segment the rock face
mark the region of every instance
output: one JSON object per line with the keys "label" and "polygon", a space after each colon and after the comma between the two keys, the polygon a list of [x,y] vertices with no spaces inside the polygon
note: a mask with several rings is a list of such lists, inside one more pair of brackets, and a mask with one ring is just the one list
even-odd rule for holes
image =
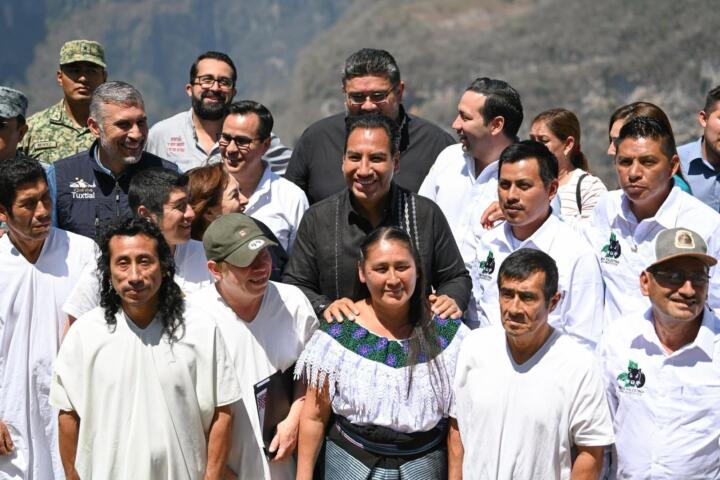
{"label": "rock face", "polygon": [[50,105],[60,94],[54,78],[60,44],[76,37],[93,38],[105,43],[111,78],[134,82],[145,95],[152,122],[189,106],[184,89],[192,59],[207,48],[228,51],[239,69],[238,98],[255,98],[268,104],[276,117],[276,131],[290,145],[310,122],[343,109],[339,75],[346,55],[363,46],[386,48],[397,58],[406,84],[405,104],[413,111],[449,129],[460,94],[475,76],[504,78],[521,92],[526,118],[520,136],[526,138],[530,120],[542,110],[561,106],[577,112],[583,128],[582,144],[594,172],[602,176],[612,189],[616,183],[606,154],[608,117],[616,107],[640,99],[657,103],[669,114],[679,144],[699,134],[695,113],[702,108],[706,91],[720,81],[720,57],[716,52],[715,26],[720,24],[720,13],[712,0],[638,0],[631,2],[616,0],[441,0],[271,0],[260,2],[229,0],[207,2],[200,0],[39,0],[31,10],[23,0],[10,0],[0,8],[0,23],[19,36],[20,42],[0,43],[1,81],[26,89],[31,99],[31,112]]}

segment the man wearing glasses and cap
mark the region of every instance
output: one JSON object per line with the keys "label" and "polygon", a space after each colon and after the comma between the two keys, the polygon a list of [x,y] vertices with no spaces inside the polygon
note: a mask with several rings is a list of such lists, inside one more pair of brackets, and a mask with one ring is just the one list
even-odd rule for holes
{"label": "man wearing glasses and cap", "polygon": [[609,325],[598,348],[603,361],[608,399],[613,417],[616,441],[610,469],[619,478],[652,479],[701,479],[720,478],[720,326],[720,320],[706,304],[709,281],[709,268],[717,263],[717,259],[707,254],[707,244],[697,232],[683,228],[672,228],[658,234],[655,247],[655,261],[640,274],[640,292],[650,300],[651,306],[644,314],[629,315]]}
{"label": "man wearing glasses and cap", "polygon": [[307,128],[298,141],[291,157],[286,176],[305,191],[311,204],[343,190],[346,186],[341,169],[346,135],[346,118],[371,113],[379,113],[396,122],[400,129],[400,168],[394,180],[402,187],[416,193],[439,153],[446,147],[456,142],[449,134],[430,122],[407,113],[402,104],[404,86],[397,63],[390,53],[384,50],[366,48],[353,53],[345,62],[342,79],[346,111],[320,120]]}
{"label": "man wearing glasses and cap", "polygon": [[0,162],[14,157],[16,153],[18,144],[26,133],[28,128],[26,124],[25,118],[28,101],[24,94],[17,90],[8,87],[0,86]]}
{"label": "man wearing glasses and cap", "polygon": [[[176,163],[181,171],[221,161],[221,155],[218,143],[227,108],[232,102],[236,92],[237,70],[232,60],[226,53],[209,51],[199,55],[190,68],[189,83],[185,85],[185,90],[191,101],[191,109],[177,114],[159,122],[152,127],[149,134],[146,150],[153,154]],[[273,171],[281,175],[284,171],[290,158],[291,150],[283,145],[277,136],[271,133],[271,144],[262,159],[272,166]]]}
{"label": "man wearing glasses and cap", "polygon": [[64,97],[60,102],[28,118],[28,132],[23,141],[22,148],[28,155],[44,162],[50,163],[88,149],[95,139],[87,124],[90,112],[91,97],[96,88],[107,80],[107,76],[104,49],[100,43],[88,40],[71,40],[61,47],[59,67],[57,71],[57,82],[63,88]]}
{"label": "man wearing glasses and cap", "polygon": [[[234,363],[243,394],[243,401],[232,405],[234,421],[226,472],[227,478],[279,480],[294,480],[296,464],[293,454],[297,443],[300,413],[304,400],[305,388],[300,380],[293,382],[291,369],[309,339],[317,328],[317,319],[307,298],[297,287],[269,280],[272,265],[268,247],[275,244],[265,236],[251,217],[235,213],[222,216],[213,221],[204,234],[203,242],[210,272],[217,282],[197,292],[188,298],[188,309],[202,312],[208,320],[214,320],[220,330]],[[289,411],[282,409],[269,397],[259,396],[255,386],[275,384],[280,377],[287,381]],[[266,409],[277,414],[279,422],[271,438],[264,435],[269,426],[259,419],[259,411]]]}

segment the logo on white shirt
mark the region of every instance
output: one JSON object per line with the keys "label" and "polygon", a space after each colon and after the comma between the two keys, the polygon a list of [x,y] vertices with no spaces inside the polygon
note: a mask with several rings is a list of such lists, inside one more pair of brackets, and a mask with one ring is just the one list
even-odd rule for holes
{"label": "logo on white shirt", "polygon": [[491,280],[492,278],[491,274],[495,271],[495,260],[492,251],[489,251],[487,257],[482,261],[477,261],[477,271],[478,277],[487,280]]}
{"label": "logo on white shirt", "polygon": [[618,258],[620,257],[621,253],[621,246],[615,234],[611,233],[608,244],[605,245],[601,250],[602,256],[600,260],[603,263],[615,265],[619,264]]}
{"label": "logo on white shirt", "polygon": [[645,385],[646,377],[635,361],[629,359],[627,371],[621,373],[616,377],[621,391],[628,393],[641,394],[645,392],[641,388]]}

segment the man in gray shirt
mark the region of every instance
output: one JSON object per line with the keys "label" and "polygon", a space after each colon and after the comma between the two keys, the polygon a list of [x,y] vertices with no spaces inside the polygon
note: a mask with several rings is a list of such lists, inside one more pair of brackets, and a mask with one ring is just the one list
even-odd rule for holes
{"label": "man in gray shirt", "polygon": [[[208,51],[199,56],[191,66],[189,82],[186,86],[187,95],[191,98],[192,108],[157,123],[150,130],[146,150],[153,154],[176,163],[181,171],[186,171],[192,168],[222,161],[218,143],[227,107],[232,102],[236,92],[237,71],[233,62],[228,55],[220,52]],[[278,137],[271,133],[271,144],[263,159],[270,165],[273,172],[283,175],[292,151],[281,143]]]}

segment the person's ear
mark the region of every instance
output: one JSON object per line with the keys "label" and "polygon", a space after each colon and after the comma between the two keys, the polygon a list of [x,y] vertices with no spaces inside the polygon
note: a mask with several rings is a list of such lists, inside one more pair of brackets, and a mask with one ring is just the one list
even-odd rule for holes
{"label": "person's ear", "polygon": [[99,139],[101,134],[101,127],[100,125],[95,118],[91,117],[88,117],[87,124],[88,127],[91,132],[95,137],[95,138]]}
{"label": "person's ear", "polygon": [[500,116],[495,116],[490,122],[488,127],[489,127],[490,134],[494,136],[502,134],[502,129],[503,131],[505,121],[504,117]]}
{"label": "person's ear", "polygon": [[140,205],[137,210],[137,216],[144,218],[150,219],[153,223],[158,224],[158,215],[154,213],[153,213],[143,205]]}
{"label": "person's ear", "polygon": [[571,151],[572,151],[575,145],[575,141],[574,137],[570,136],[568,136],[563,143],[563,154],[567,157]]}
{"label": "person's ear", "polygon": [[402,103],[402,99],[404,91],[404,82],[401,80],[396,90],[395,91],[395,95],[397,99],[397,103]]}
{"label": "person's ear", "polygon": [[673,176],[677,174],[680,168],[680,162],[679,157],[676,153],[670,160],[671,168],[671,173]]}
{"label": "person's ear", "polygon": [[56,73],[56,80],[58,85],[62,87],[62,74],[63,76],[61,69],[58,69]]}
{"label": "person's ear", "polygon": [[557,194],[559,186],[559,182],[558,179],[553,179],[548,187],[548,196],[551,202],[554,199]]}
{"label": "person's ear", "polygon": [[28,130],[28,126],[27,123],[25,123],[19,128],[18,143],[19,143],[22,141]]}
{"label": "person's ear", "polygon": [[557,306],[561,298],[561,292],[556,292],[551,298],[549,304],[548,312],[552,312]]}
{"label": "person's ear", "polygon": [[363,266],[362,262],[358,262],[357,266],[359,279],[361,283],[366,284],[366,278],[365,274],[363,270]]}
{"label": "person's ear", "polygon": [[393,155],[393,165],[394,163],[393,171],[394,173],[398,173],[400,169],[400,154],[401,153],[397,152]]}
{"label": "person's ear", "polygon": [[215,280],[216,281],[220,281],[223,279],[223,275],[221,271],[220,270],[219,266],[215,261],[211,260],[210,259],[207,263],[207,267],[209,271]]}
{"label": "person's ear", "polygon": [[643,296],[649,296],[649,292],[650,278],[648,273],[646,270],[642,271],[639,278],[640,284],[640,290]]}
{"label": "person's ear", "polygon": [[7,209],[2,205],[0,205],[0,221],[7,223],[9,215]]}
{"label": "person's ear", "polygon": [[700,111],[697,116],[699,124],[700,124],[703,129],[707,127],[708,116],[706,112],[704,111]]}

